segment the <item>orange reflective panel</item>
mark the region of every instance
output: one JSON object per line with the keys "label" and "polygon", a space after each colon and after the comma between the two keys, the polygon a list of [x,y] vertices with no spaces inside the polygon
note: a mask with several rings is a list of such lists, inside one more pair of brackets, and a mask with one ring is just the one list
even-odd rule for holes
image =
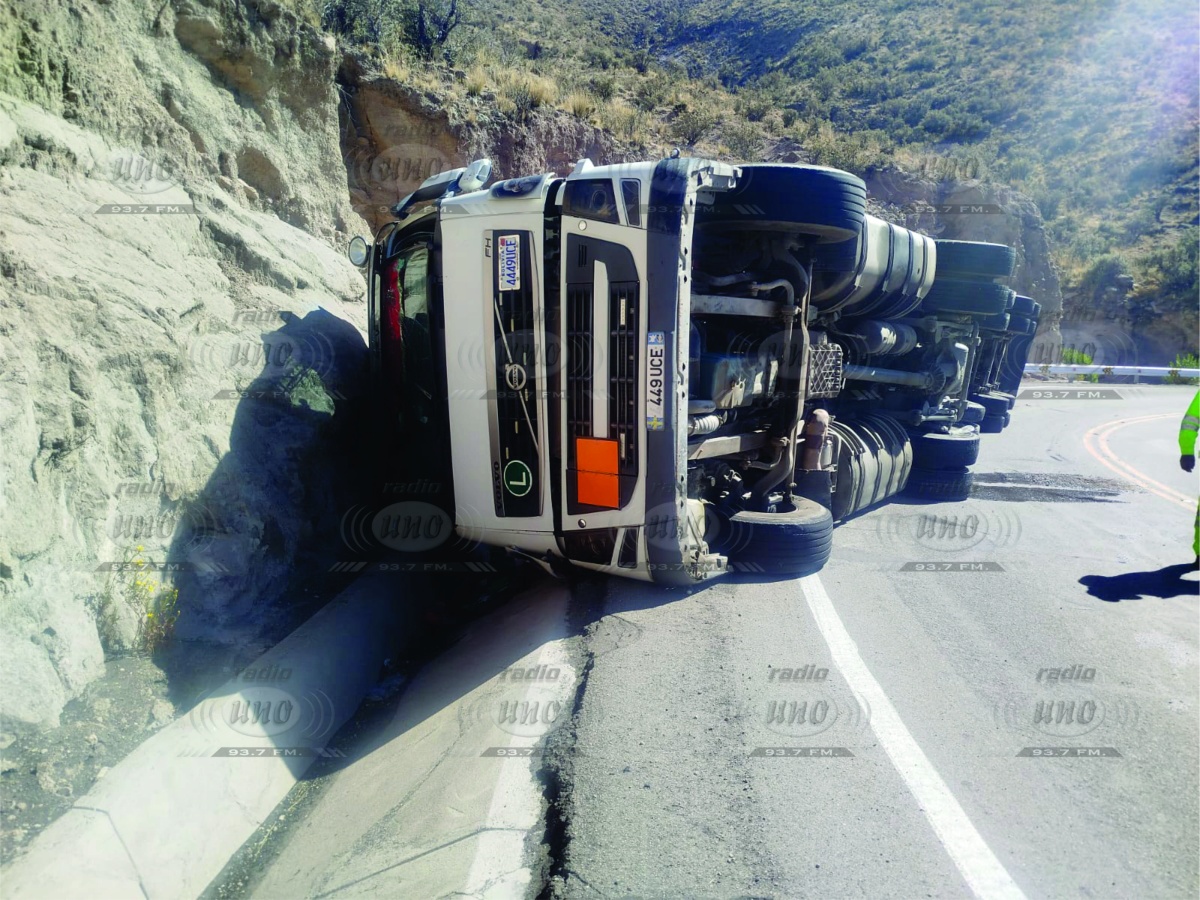
{"label": "orange reflective panel", "polygon": [[578,501],[584,504],[615,509],[620,507],[618,471],[618,442],[613,440],[576,437],[577,495]]}
{"label": "orange reflective panel", "polygon": [[618,472],[618,442],[613,440],[577,437],[576,442],[576,468],[583,471],[605,474],[615,476]]}

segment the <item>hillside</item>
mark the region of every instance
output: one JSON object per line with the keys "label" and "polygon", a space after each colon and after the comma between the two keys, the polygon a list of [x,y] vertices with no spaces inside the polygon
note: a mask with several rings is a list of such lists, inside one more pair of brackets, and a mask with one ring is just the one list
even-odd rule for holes
{"label": "hillside", "polygon": [[[1067,315],[1085,318],[1100,309],[1140,336],[1142,361],[1168,361],[1175,352],[1195,350],[1197,279],[1197,34],[1197,9],[1185,0],[1064,0],[1015,8],[998,0],[836,2],[832,0],[631,0],[519,1],[501,6],[464,1],[456,7],[461,22],[442,45],[419,47],[413,24],[420,9],[432,16],[451,10],[450,0],[337,0],[324,6],[326,26],[390,59],[397,79],[438,86],[432,61],[463,73],[448,95],[496,94],[503,110],[556,106],[609,131],[645,153],[676,145],[729,158],[801,158],[869,174],[896,166],[926,180],[952,184],[986,182],[1012,187],[1032,197],[1046,219],[1053,259],[1063,276]],[[1123,273],[1134,276],[1133,292],[1119,290]]]}

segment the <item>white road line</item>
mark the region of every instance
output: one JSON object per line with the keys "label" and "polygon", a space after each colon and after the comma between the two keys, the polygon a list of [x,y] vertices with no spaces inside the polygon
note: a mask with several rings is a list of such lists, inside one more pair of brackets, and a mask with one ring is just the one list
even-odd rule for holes
{"label": "white road line", "polygon": [[839,617],[818,576],[812,575],[800,579],[800,586],[834,661],[850,688],[866,700],[870,711],[870,725],[893,764],[918,802],[924,814],[975,896],[981,898],[1009,898],[1023,900],[1024,895],[973,825],[958,802],[907,729],[881,687],[871,674]]}

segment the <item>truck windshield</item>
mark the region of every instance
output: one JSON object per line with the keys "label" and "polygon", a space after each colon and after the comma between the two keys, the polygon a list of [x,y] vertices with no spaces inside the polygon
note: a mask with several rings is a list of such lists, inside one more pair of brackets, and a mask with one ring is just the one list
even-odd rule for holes
{"label": "truck windshield", "polygon": [[433,383],[433,363],[429,308],[429,248],[424,242],[403,248],[395,262],[395,286],[398,290],[397,314],[403,361],[405,403],[419,424],[426,424],[432,415]]}

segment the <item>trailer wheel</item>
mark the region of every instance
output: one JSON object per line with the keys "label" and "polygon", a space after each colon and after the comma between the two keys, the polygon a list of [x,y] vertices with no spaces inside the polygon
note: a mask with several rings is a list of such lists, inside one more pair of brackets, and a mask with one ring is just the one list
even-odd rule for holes
{"label": "trailer wheel", "polygon": [[1011,289],[997,283],[947,279],[936,280],[924,299],[923,308],[930,312],[944,312],[986,317],[998,316],[1006,311]]}
{"label": "trailer wheel", "polygon": [[793,496],[778,512],[739,511],[728,520],[728,532],[719,549],[731,559],[731,568],[774,575],[800,576],[814,573],[821,569],[830,556],[832,545],[833,523],[830,511],[815,501]]}
{"label": "trailer wheel", "polygon": [[978,460],[980,441],[979,433],[973,426],[952,428],[949,433],[927,432],[912,436],[914,466],[924,469],[958,469],[971,466]]}
{"label": "trailer wheel", "polygon": [[973,477],[969,470],[964,467],[950,469],[913,468],[910,474],[906,489],[909,494],[917,498],[940,501],[960,501],[969,498],[973,481]]}
{"label": "trailer wheel", "polygon": [[989,279],[1012,276],[1016,264],[1016,253],[1011,247],[999,244],[980,242],[945,240],[936,240],[937,254],[936,271],[958,278],[963,276]]}
{"label": "trailer wheel", "polygon": [[981,433],[990,434],[996,434],[1001,432],[1005,426],[1005,416],[1010,415],[1006,412],[1002,414],[986,416],[980,424],[980,429]]}
{"label": "trailer wheel", "polygon": [[842,242],[858,237],[866,217],[866,186],[861,178],[843,171],[826,167],[785,164],[750,164],[741,167],[742,175],[737,185],[697,219],[699,223],[731,226],[741,229],[772,230],[806,233],[816,236],[821,243]]}

